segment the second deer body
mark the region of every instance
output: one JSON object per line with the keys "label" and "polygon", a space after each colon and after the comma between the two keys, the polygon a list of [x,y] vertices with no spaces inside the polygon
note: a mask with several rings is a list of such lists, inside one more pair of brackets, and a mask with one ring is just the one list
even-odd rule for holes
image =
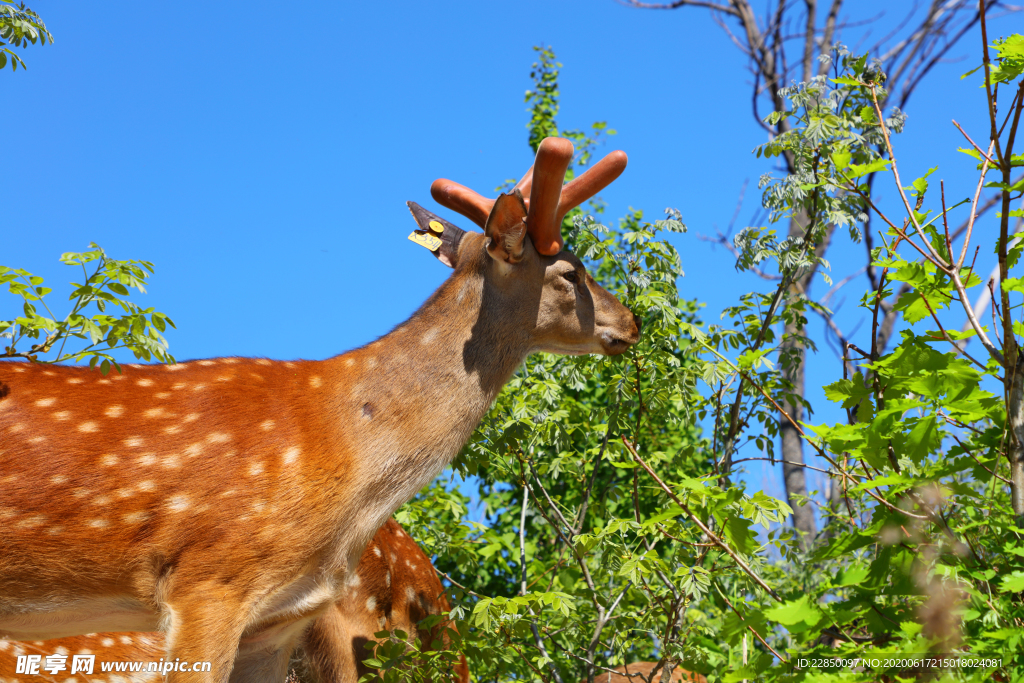
{"label": "second deer body", "polygon": [[[126,366],[122,374],[21,363],[0,363],[0,639],[41,640],[94,632],[162,630],[167,636],[168,658],[213,663],[206,674],[171,672],[167,681],[282,681],[294,645],[308,625],[343,595],[366,544],[391,514],[442,470],[464,444],[512,373],[531,352],[620,354],[639,338],[639,323],[628,309],[594,282],[576,256],[560,250],[559,215],[608,183],[622,168],[602,163],[560,191],[572,149],[566,140],[548,139],[542,144],[533,170],[515,190],[492,203],[450,182],[434,193],[440,201],[484,223],[485,232],[460,234],[448,223],[439,255],[455,272],[407,322],[363,348],[323,361],[276,362],[264,359],[222,358],[162,366]],[[381,277],[402,277],[386,268]]]}

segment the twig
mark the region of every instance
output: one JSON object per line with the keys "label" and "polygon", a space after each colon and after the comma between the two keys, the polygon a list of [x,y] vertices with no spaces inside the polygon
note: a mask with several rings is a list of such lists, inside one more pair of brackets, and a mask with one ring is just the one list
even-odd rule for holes
{"label": "twig", "polygon": [[691,519],[705,535],[713,541],[731,557],[737,565],[772,597],[780,603],[784,600],[762,579],[721,539],[691,511],[687,505],[680,500],[639,455],[623,434],[622,441],[633,457],[635,461],[645,469],[666,493]]}

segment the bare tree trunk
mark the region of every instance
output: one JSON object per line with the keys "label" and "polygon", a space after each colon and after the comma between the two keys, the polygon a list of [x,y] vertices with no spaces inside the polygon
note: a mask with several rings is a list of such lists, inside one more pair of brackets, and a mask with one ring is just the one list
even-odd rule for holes
{"label": "bare tree trunk", "polygon": [[[1018,352],[1013,356],[1006,355],[1006,364],[1014,363],[1012,369],[1007,370],[1006,382],[1009,386],[1007,407],[1012,434],[1008,444],[1008,458],[1010,463],[1011,501],[1017,520],[1018,527],[1024,529],[1024,360]],[[1010,344],[1006,344],[1006,352],[1017,350]]]}
{"label": "bare tree trunk", "polygon": [[[806,502],[802,504],[798,500],[807,497],[807,492],[802,439],[788,419],[780,416],[781,449],[784,480],[788,502],[793,509],[793,524],[801,535],[800,545],[806,551],[818,532],[812,506]],[[805,351],[797,339],[785,340],[780,348],[782,353],[798,353],[798,360],[783,373],[792,384],[794,393],[800,396],[804,395]],[[783,401],[783,407],[796,423],[803,419],[803,407],[800,402]],[[794,322],[786,323],[785,335],[802,336],[802,329],[798,328]]]}

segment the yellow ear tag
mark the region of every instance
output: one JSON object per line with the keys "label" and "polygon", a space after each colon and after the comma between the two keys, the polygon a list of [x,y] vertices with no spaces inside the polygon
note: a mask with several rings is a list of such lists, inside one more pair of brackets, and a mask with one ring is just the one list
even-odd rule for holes
{"label": "yellow ear tag", "polygon": [[433,220],[429,222],[429,228],[434,232],[438,234],[442,234],[444,230],[444,227],[439,221]]}
{"label": "yellow ear tag", "polygon": [[409,240],[432,251],[437,251],[442,244],[442,240],[432,234],[413,231],[408,237]]}

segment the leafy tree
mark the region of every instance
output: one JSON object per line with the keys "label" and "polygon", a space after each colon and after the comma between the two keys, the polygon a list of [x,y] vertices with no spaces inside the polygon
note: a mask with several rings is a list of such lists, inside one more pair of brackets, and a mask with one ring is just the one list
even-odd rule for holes
{"label": "leafy tree", "polygon": [[27,68],[20,56],[8,46],[12,45],[19,48],[24,48],[30,43],[44,45],[48,43],[53,43],[53,38],[40,17],[23,3],[16,4],[11,0],[0,0],[0,69],[4,68],[9,62],[13,71],[16,71],[19,65],[23,68]]}
{"label": "leafy tree", "polygon": [[[626,4],[643,9],[705,9],[747,58],[753,80],[752,101],[755,122],[772,138],[788,134],[794,122],[786,115],[790,89],[786,84],[809,83],[828,74],[832,47],[850,30],[878,20],[878,16],[860,21],[843,20],[844,0],[766,3],[762,12],[748,0],[709,1],[705,0],[673,0],[667,4],[625,0]],[[806,486],[803,440],[791,423],[799,423],[812,408],[805,399],[806,353],[817,349],[807,330],[807,314],[820,316],[826,324],[826,334],[835,334],[841,347],[846,340],[828,309],[811,301],[812,283],[835,239],[835,229],[849,227],[852,242],[864,244],[868,279],[876,289],[878,274],[871,257],[875,242],[870,213],[865,222],[830,222],[829,217],[815,226],[809,214],[799,211],[786,214],[785,239],[790,243],[803,240],[809,256],[819,258],[791,273],[761,268],[737,252],[737,266],[771,281],[788,283],[774,310],[784,327],[776,346],[783,379],[792,388],[781,399],[774,426],[764,425],[765,432],[778,439],[779,457],[768,442],[769,457],[780,464],[788,500],[793,508],[793,525],[801,532],[803,548],[807,549],[819,531]],[[969,0],[932,0],[921,10],[916,2],[906,7],[906,18],[869,50],[879,61],[878,68],[889,75],[889,88],[880,94],[882,107],[895,105],[892,116],[899,120],[918,86],[959,41],[979,24],[978,4]],[[722,467],[728,474],[741,432],[738,408],[746,382],[742,380],[731,399],[733,407],[724,443],[726,454]],[[899,312],[888,298],[881,303],[878,347],[886,350]],[[805,176],[809,170],[792,150],[784,149],[774,157],[785,177]],[[717,241],[735,253],[748,246],[741,234],[734,245],[727,235],[718,234]],[[832,478],[828,498],[838,500],[839,480]],[[758,354],[767,342],[760,336],[749,350]],[[871,139],[875,155],[883,152],[880,139]],[[873,189],[873,176],[868,176],[868,194]],[[790,315],[783,312],[790,307],[796,308]]]}
{"label": "leafy tree", "polygon": [[[53,290],[43,285],[44,279],[25,270],[0,266],[0,285],[6,284],[9,292],[22,299],[22,315],[10,320],[0,320],[0,335],[5,341],[0,358],[21,358],[36,362],[81,362],[88,359],[91,368],[99,364],[104,376],[112,367],[121,371],[112,352],[118,349],[129,349],[138,360],[174,363],[162,334],[173,321],[166,315],[127,300],[130,287],[144,293],[148,274],[154,273],[153,264],[143,261],[110,259],[99,245],[90,244],[90,251],[64,253],[59,259],[66,265],[81,268],[84,280],[80,283],[72,283],[71,310],[61,318],[53,312],[44,298]],[[112,310],[121,309],[119,316],[108,313],[108,307]]]}

